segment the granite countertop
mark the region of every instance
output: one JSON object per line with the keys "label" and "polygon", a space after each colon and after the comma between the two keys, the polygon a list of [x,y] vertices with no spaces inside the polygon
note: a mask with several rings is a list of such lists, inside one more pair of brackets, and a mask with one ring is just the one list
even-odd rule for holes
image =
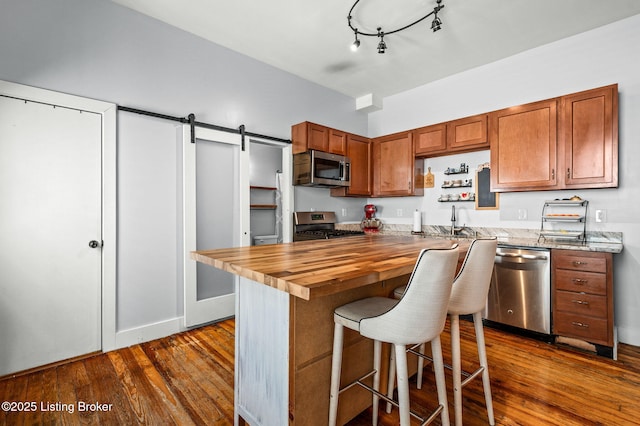
{"label": "granite countertop", "polygon": [[[538,229],[489,228],[479,227],[464,227],[456,236],[449,235],[450,228],[446,226],[423,225],[421,234],[412,234],[411,225],[393,224],[385,224],[382,230],[378,235],[412,235],[438,239],[468,240],[478,238],[496,237],[499,244],[517,247],[524,247],[558,249],[616,253],[622,252],[623,247],[622,232],[587,232],[586,242],[572,239],[551,239],[539,238],[540,233]],[[359,224],[339,224],[338,229],[360,229]]]}

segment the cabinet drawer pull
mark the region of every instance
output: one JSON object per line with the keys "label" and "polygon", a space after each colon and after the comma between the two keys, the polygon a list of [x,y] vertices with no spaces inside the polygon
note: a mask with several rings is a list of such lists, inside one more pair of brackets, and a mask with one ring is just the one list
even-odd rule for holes
{"label": "cabinet drawer pull", "polygon": [[589,326],[590,325],[579,322],[574,322],[576,321],[572,322],[572,325],[583,328],[588,328]]}
{"label": "cabinet drawer pull", "polygon": [[588,301],[578,300],[572,300],[572,303],[581,305],[585,305],[588,306],[589,304],[589,302]]}
{"label": "cabinet drawer pull", "polygon": [[574,261],[572,262],[574,266],[578,266],[587,265],[588,263],[589,262],[579,261]]}
{"label": "cabinet drawer pull", "polygon": [[573,278],[572,281],[574,284],[583,285],[587,284],[588,282],[588,280],[577,278]]}

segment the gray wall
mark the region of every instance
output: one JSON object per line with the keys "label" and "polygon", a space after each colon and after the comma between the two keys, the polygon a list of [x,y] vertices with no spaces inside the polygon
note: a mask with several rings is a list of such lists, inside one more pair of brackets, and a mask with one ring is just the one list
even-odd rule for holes
{"label": "gray wall", "polygon": [[[619,189],[510,193],[500,195],[500,211],[478,211],[466,209],[462,220],[471,226],[505,227],[539,229],[543,200],[577,195],[590,201],[587,229],[623,232],[624,252],[614,257],[615,315],[620,341],[640,346],[640,287],[637,280],[640,267],[640,219],[637,208],[640,197],[640,143],[640,56],[637,49],[640,44],[640,15],[544,46],[384,99],[384,110],[370,114],[369,135],[376,136],[580,91],[615,83],[619,85]],[[404,219],[392,216],[399,207],[409,213],[417,208],[425,212],[428,224],[450,224],[450,206],[435,201],[440,191],[437,187],[425,192],[425,197],[375,200],[388,213],[386,221],[400,222]],[[473,167],[489,160],[488,151],[432,159],[427,162],[441,182],[443,170],[464,161]],[[606,223],[595,223],[595,209],[606,209],[607,219]],[[518,209],[527,210],[528,220],[518,220]]]}
{"label": "gray wall", "polygon": [[[197,120],[235,128],[242,124],[250,131],[289,139],[291,125],[307,119],[360,134],[366,134],[367,115],[356,112],[354,100],[226,49],[110,2],[102,0],[0,0],[0,79],[177,116],[196,114]],[[180,146],[173,123],[120,112],[118,116],[118,192],[117,327],[119,331],[130,330],[177,318],[182,315],[182,293],[180,231]]]}

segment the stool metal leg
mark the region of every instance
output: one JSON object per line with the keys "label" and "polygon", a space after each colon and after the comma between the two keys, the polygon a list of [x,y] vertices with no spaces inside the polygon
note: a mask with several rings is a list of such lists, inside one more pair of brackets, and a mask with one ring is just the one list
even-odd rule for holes
{"label": "stool metal leg", "polygon": [[431,342],[432,355],[437,389],[438,399],[439,403],[442,407],[441,416],[442,426],[450,426],[445,378],[444,367],[440,336],[436,336]]}
{"label": "stool metal leg", "polygon": [[460,330],[459,315],[450,314],[450,331],[451,339],[453,382],[454,404],[454,417],[456,426],[462,426],[462,381],[461,360],[460,337]]}
{"label": "stool metal leg", "polygon": [[481,312],[475,312],[473,315],[480,365],[484,368],[482,375],[483,385],[488,416],[489,424],[493,426],[495,423],[492,400],[490,381],[486,351]]}
{"label": "stool metal leg", "polygon": [[[380,379],[381,357],[381,352],[382,342],[374,339],[374,366],[373,366],[375,373],[373,377],[373,386],[374,390],[378,392],[380,389]],[[378,422],[378,417],[379,399],[380,399],[376,393],[373,393],[372,410],[373,410],[372,421],[373,426],[377,426]]]}
{"label": "stool metal leg", "polygon": [[[389,365],[389,371],[388,382],[387,397],[391,400],[393,397],[393,392],[395,380],[395,371],[396,367],[395,358],[395,351],[393,348],[391,351]],[[391,413],[392,407],[391,403],[387,402],[386,409],[386,413]]]}
{"label": "stool metal leg", "polygon": [[329,426],[335,426],[337,419],[338,403],[342,358],[343,343],[344,327],[340,324],[336,323],[334,329],[334,336],[332,362],[331,382],[330,389]]}
{"label": "stool metal leg", "polygon": [[394,345],[395,356],[396,362],[398,394],[399,405],[400,423],[401,426],[409,426],[410,424],[409,389],[408,380],[408,373],[406,349],[405,345]]}
{"label": "stool metal leg", "polygon": [[[417,383],[417,389],[422,389],[423,376],[424,362],[424,358],[422,357],[418,357]],[[422,343],[419,348],[419,353],[423,355],[424,355],[425,351],[425,345],[426,344]]]}

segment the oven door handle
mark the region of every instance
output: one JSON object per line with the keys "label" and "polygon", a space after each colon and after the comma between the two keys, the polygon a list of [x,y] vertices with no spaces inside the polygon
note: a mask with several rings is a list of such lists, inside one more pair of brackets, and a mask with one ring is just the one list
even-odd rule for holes
{"label": "oven door handle", "polygon": [[506,253],[498,252],[497,251],[496,256],[503,257],[514,258],[518,258],[530,260],[546,260],[549,258],[545,255],[536,255],[522,254]]}

